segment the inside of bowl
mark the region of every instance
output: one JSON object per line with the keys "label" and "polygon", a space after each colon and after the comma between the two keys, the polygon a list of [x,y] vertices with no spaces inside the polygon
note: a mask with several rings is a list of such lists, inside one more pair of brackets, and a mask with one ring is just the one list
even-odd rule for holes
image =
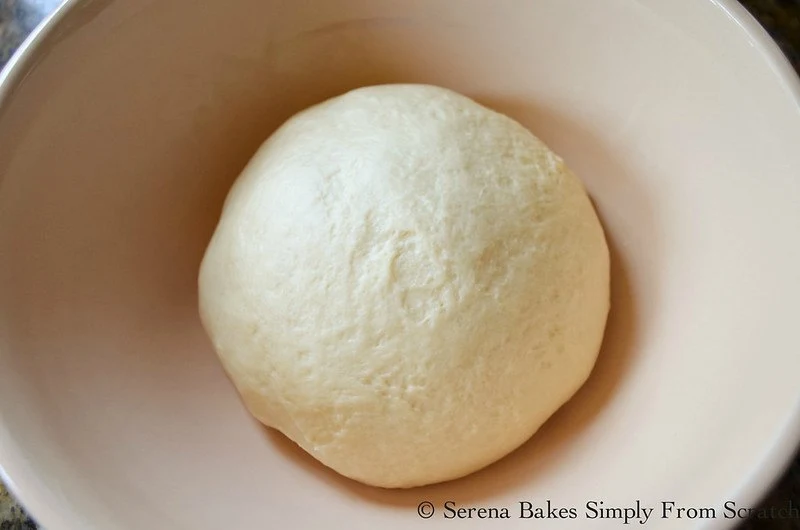
{"label": "inside of bowl", "polygon": [[[798,402],[798,359],[786,350],[791,324],[785,300],[797,297],[800,284],[786,285],[800,256],[780,243],[800,227],[797,216],[800,122],[794,95],[741,27],[715,3],[692,0],[658,1],[507,0],[423,1],[102,0],[77,1],[26,60],[31,70],[7,97],[0,119],[0,462],[24,499],[48,528],[141,529],[158,520],[167,529],[314,527],[337,519],[357,528],[444,524],[445,519],[420,520],[417,503],[506,506],[516,510],[521,500],[583,508],[588,500],[657,502],[671,496],[703,506],[735,495],[756,471],[790,415],[790,405]],[[603,351],[590,382],[528,444],[496,465],[459,481],[410,491],[378,490],[340,478],[249,418],[225,377],[197,320],[197,268],[228,188],[255,149],[275,127],[299,109],[357,86],[394,82],[423,82],[453,88],[521,121],[562,156],[587,185],[606,227],[613,254],[612,310]],[[759,389],[756,398],[741,389]]]}

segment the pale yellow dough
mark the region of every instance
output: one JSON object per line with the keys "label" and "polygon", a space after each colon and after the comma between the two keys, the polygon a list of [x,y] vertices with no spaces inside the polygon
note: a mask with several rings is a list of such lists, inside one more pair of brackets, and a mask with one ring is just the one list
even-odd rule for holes
{"label": "pale yellow dough", "polygon": [[232,188],[198,277],[202,321],[225,368],[254,417],[285,434],[322,463],[355,480],[382,487],[412,487],[461,477],[496,461],[525,442],[586,381],[598,354],[609,308],[609,254],[601,225],[583,186],[559,158],[520,124],[449,90],[423,85],[387,85],[358,89],[301,112],[281,127],[260,149]]}

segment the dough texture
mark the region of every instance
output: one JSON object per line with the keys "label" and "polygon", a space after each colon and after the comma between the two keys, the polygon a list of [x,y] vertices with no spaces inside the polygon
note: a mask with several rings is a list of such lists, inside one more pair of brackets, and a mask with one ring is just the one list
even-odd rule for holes
{"label": "dough texture", "polygon": [[280,431],[321,462],[351,479],[382,487],[413,487],[461,477],[495,462],[525,442],[587,379],[598,355],[609,308],[609,254],[601,224],[583,186],[558,157],[520,124],[448,89],[422,85],[385,85],[358,89],[305,110],[289,120],[266,141],[234,184],[201,266],[199,281],[200,316],[222,363],[252,415]]}

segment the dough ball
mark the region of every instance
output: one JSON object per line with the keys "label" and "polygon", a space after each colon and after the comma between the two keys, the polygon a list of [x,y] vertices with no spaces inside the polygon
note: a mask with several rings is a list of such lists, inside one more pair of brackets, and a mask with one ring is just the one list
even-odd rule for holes
{"label": "dough ball", "polygon": [[583,186],[559,158],[520,124],[448,89],[417,85],[386,85],[358,89],[300,112],[277,130],[259,150],[231,190],[200,269],[199,286],[201,319],[225,368],[251,413],[263,423],[280,431],[322,463],[356,481],[383,487],[412,487],[461,477],[496,461],[525,442],[587,379],[598,355],[609,306],[609,254],[601,225]]}

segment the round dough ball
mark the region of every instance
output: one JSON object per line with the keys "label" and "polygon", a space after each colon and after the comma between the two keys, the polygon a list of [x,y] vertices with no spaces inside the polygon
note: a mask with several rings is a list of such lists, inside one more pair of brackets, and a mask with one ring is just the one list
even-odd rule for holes
{"label": "round dough ball", "polygon": [[200,309],[203,323],[225,368],[251,413],[260,421],[282,432],[323,464],[356,481],[383,487],[412,487],[461,477],[496,461],[525,442],[587,379],[598,355],[609,307],[609,254],[601,225],[582,184],[555,154],[517,122],[447,89],[417,85],[386,85],[358,89],[305,110],[280,127],[259,150],[230,191],[219,224],[202,263],[199,280]]}

